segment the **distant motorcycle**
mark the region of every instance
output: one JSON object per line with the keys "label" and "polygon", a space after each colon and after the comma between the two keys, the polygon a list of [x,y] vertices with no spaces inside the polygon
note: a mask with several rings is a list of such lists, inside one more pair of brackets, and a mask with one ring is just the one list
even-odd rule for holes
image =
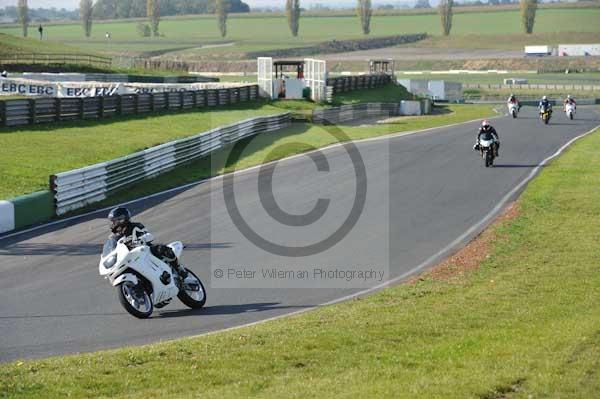
{"label": "distant motorcycle", "polygon": [[576,112],[575,105],[569,103],[565,105],[565,113],[570,120],[573,120]]}
{"label": "distant motorcycle", "polygon": [[517,115],[519,111],[518,109],[518,105],[515,103],[510,103],[510,102],[506,105],[508,105],[509,114],[514,118],[517,118]]}
{"label": "distant motorcycle", "polygon": [[547,124],[549,123],[552,113],[553,112],[549,109],[545,109],[547,110],[543,110],[540,112],[540,116],[544,123]]}
{"label": "distant motorcycle", "polygon": [[[119,300],[127,312],[138,318],[148,318],[152,313],[154,308],[161,308],[170,303],[173,298],[177,297],[187,306],[194,309],[202,308],[206,301],[206,295],[204,287],[200,279],[190,270],[186,268],[188,276],[184,279],[169,265],[153,255],[148,244],[153,238],[149,232],[135,242],[126,236],[120,239],[110,238],[105,242],[99,265],[99,274],[108,279],[112,286],[117,287]],[[184,247],[181,242],[174,242],[168,245],[179,259]]]}
{"label": "distant motorcycle", "polygon": [[494,140],[483,140],[483,139],[479,141],[479,149],[481,153],[484,160],[485,167],[492,167],[495,159],[494,144],[495,144]]}

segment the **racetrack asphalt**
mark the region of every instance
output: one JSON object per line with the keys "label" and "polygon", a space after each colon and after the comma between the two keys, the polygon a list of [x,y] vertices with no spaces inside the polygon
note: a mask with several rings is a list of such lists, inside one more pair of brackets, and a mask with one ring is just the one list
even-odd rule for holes
{"label": "racetrack asphalt", "polygon": [[[548,127],[538,119],[533,108],[525,107],[517,120],[505,116],[491,121],[499,132],[502,144],[495,168],[486,169],[481,158],[472,150],[478,121],[407,135],[355,143],[365,165],[366,199],[364,208],[356,224],[338,244],[306,257],[275,255],[253,244],[242,234],[224,204],[222,179],[217,179],[129,205],[137,219],[146,225],[161,242],[181,240],[188,246],[184,253],[184,262],[202,278],[207,288],[208,301],[204,309],[192,312],[177,301],[155,312],[149,320],[138,320],[126,313],[117,300],[115,290],[98,275],[98,260],[107,232],[106,212],[99,212],[6,238],[0,238],[0,362],[22,358],[34,358],[148,343],[224,329],[311,308],[361,291],[377,283],[371,282],[365,286],[337,285],[326,282],[316,289],[314,282],[294,281],[291,288],[281,281],[253,281],[242,288],[217,288],[212,276],[216,267],[273,266],[284,263],[292,268],[307,266],[340,267],[351,265],[376,265],[386,271],[385,279],[390,280],[414,271],[427,260],[435,260],[440,251],[482,220],[538,166],[567,142],[599,125],[600,117],[595,110],[581,108],[572,122],[557,110]],[[318,198],[328,198],[330,203],[321,221],[302,227],[279,226],[273,219],[274,209],[265,210],[260,198],[265,185],[257,184],[258,168],[236,175],[234,188],[240,212],[248,223],[270,240],[284,244],[299,245],[324,238],[343,221],[352,206],[359,183],[344,145],[322,150],[328,162],[328,171],[317,171],[314,160],[305,155],[278,162],[273,174],[273,197],[285,213],[304,214],[313,208]],[[482,229],[482,225],[451,248],[456,250]]]}

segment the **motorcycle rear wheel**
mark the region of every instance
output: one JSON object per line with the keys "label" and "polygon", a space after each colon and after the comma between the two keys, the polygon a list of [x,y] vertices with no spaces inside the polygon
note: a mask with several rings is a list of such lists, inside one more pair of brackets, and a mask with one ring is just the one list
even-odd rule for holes
{"label": "motorcycle rear wheel", "polygon": [[[199,277],[196,276],[190,269],[186,268],[188,275],[184,281],[183,285],[181,289],[178,294],[178,298],[187,306],[193,309],[198,309],[202,308],[205,304],[207,298],[205,289]],[[186,290],[186,280],[188,285],[190,283],[198,284],[198,290]],[[193,279],[194,281],[189,281]]]}

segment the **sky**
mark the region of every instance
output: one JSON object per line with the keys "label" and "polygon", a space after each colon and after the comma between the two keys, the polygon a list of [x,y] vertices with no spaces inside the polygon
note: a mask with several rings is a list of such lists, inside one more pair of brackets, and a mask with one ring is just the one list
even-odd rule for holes
{"label": "sky", "polygon": [[[59,8],[74,9],[78,7],[79,1],[77,0],[29,0],[28,3],[30,8],[40,8],[38,7],[49,8],[54,7]],[[301,5],[307,7],[313,4],[331,4],[353,6],[356,4],[356,0],[301,0]],[[285,0],[243,0],[251,6],[257,6],[261,7],[279,5],[284,8],[285,4]],[[0,0],[0,9],[8,5],[16,5],[17,1],[15,0]],[[383,0],[376,0],[372,2],[375,4],[395,3],[397,0],[391,0],[387,1]]]}

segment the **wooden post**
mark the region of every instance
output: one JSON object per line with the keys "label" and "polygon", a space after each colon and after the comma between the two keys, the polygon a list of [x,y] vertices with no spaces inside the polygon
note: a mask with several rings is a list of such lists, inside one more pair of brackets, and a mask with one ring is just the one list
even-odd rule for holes
{"label": "wooden post", "polygon": [[149,93],[150,103],[150,110],[153,112],[155,109],[155,102],[154,104],[155,98],[154,93]]}
{"label": "wooden post", "polygon": [[198,107],[198,92],[196,91],[192,91],[193,101],[193,107],[196,108]]}
{"label": "wooden post", "polygon": [[134,108],[135,114],[139,114],[139,96],[138,94],[134,94]]}
{"label": "wooden post", "polygon": [[179,93],[180,103],[180,109],[184,109],[184,105],[185,93],[184,91],[180,91]]}
{"label": "wooden post", "polygon": [[36,100],[34,99],[29,99],[30,123],[32,125],[36,123]]}
{"label": "wooden post", "polygon": [[207,107],[208,105],[208,92],[205,88],[203,91],[202,89],[202,102],[204,107]]}

